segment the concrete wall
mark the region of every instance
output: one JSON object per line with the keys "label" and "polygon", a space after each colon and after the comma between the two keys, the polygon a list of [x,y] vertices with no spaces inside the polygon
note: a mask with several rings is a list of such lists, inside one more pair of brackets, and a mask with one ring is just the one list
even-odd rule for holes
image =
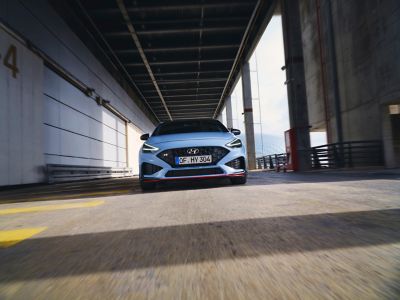
{"label": "concrete wall", "polygon": [[[42,60],[26,48],[14,38],[0,28],[0,142],[0,186],[5,185],[26,184],[41,181],[44,162],[42,147],[42,79],[43,65]],[[17,66],[14,73],[10,66]],[[5,61],[10,64],[7,68]],[[35,75],[39,72],[39,76]]]}
{"label": "concrete wall", "polygon": [[[29,40],[37,47],[83,83],[92,88],[104,99],[109,100],[112,106],[125,115],[130,120],[138,132],[134,135],[129,135],[131,139],[127,144],[127,134],[125,122],[83,94],[70,84],[47,68],[37,68],[30,78],[31,83],[36,78],[43,78],[43,84],[36,82],[35,87],[40,86],[41,95],[39,103],[35,103],[38,110],[43,110],[43,116],[31,126],[40,126],[43,136],[40,143],[32,144],[31,151],[42,153],[41,157],[42,165],[46,163],[55,163],[79,165],[122,167],[127,165],[127,153],[135,157],[131,162],[137,160],[137,145],[141,144],[139,133],[150,132],[154,129],[154,125],[128,95],[125,91],[86,47],[83,43],[69,28],[62,19],[45,0],[32,1],[26,0],[0,0],[0,21]],[[10,135],[22,138],[17,128],[9,127]],[[33,182],[39,182],[44,174],[39,174]],[[0,185],[11,184],[0,181]],[[0,84],[4,84],[4,80],[0,78]],[[132,149],[127,152],[128,144]],[[20,180],[15,183],[26,183]],[[17,118],[16,112],[12,117]],[[32,103],[36,100],[31,98]]]}
{"label": "concrete wall", "polygon": [[[364,1],[332,1],[333,28],[337,63],[339,92],[341,100],[341,106],[344,140],[355,140],[382,139],[381,105],[397,102],[400,98],[400,61],[398,57],[400,50],[400,1],[396,0],[380,1],[376,0]],[[328,115],[328,123],[331,128],[331,142],[337,140],[335,120],[331,52],[329,52],[327,15],[329,11],[327,5],[328,1],[318,0],[302,0],[301,5],[301,14],[309,117],[313,129],[325,128],[325,107]],[[324,93],[322,81],[325,75],[326,81],[327,106],[324,105]],[[319,16],[320,26],[318,26],[318,3],[320,3]],[[320,27],[320,38],[318,33]]]}

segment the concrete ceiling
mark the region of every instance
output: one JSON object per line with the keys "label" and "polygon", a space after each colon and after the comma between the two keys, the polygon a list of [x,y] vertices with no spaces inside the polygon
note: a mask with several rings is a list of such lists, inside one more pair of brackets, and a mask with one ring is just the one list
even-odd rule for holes
{"label": "concrete ceiling", "polygon": [[133,1],[115,0],[60,0],[52,2],[54,6],[95,53],[101,53],[101,61],[108,60],[108,64],[112,66],[138,94],[147,107],[159,121],[186,118],[206,118],[215,117],[222,108],[225,97],[229,95],[238,76],[242,62],[249,57],[273,13],[276,1],[260,0],[137,0]]}

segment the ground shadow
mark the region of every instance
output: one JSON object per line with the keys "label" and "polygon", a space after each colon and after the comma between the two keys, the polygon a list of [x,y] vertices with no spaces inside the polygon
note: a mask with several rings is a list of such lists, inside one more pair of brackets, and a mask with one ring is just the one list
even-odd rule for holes
{"label": "ground shadow", "polygon": [[118,231],[30,239],[14,247],[0,250],[0,281],[5,282],[46,278],[136,269],[172,265],[189,264],[201,262],[253,257],[264,255],[283,254],[354,247],[363,247],[400,242],[400,208],[389,210],[363,211],[340,213],[276,217],[171,226]]}

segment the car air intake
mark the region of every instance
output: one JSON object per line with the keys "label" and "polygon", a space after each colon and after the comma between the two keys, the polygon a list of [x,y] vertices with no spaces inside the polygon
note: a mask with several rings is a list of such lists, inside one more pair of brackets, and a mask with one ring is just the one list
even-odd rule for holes
{"label": "car air intake", "polygon": [[145,175],[151,175],[161,170],[163,168],[161,167],[153,164],[147,163],[146,162],[142,164],[142,174]]}
{"label": "car air intake", "polygon": [[193,176],[212,175],[220,174],[224,174],[223,170],[220,168],[201,168],[197,169],[193,169],[177,170],[172,170],[167,172],[165,176],[168,177],[176,177]]}
{"label": "car air intake", "polygon": [[245,169],[245,162],[244,157],[239,157],[226,163],[226,165],[232,168],[237,169]]}
{"label": "car air intake", "polygon": [[[175,157],[210,155],[212,156],[212,162],[207,164],[202,164],[202,166],[207,165],[215,165],[224,157],[229,153],[229,150],[223,147],[211,146],[205,147],[194,147],[180,148],[170,149],[163,151],[157,155],[160,159],[164,161],[173,167],[181,167],[196,166],[194,165],[176,165],[175,161]],[[195,153],[192,154],[187,152],[191,152],[192,149],[196,149]]]}

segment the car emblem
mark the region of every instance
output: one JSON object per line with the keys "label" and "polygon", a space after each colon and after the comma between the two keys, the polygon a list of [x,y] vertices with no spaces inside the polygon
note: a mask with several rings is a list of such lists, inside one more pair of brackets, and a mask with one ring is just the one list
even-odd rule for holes
{"label": "car emblem", "polygon": [[187,153],[193,155],[197,154],[199,153],[199,149],[197,148],[189,148],[188,150],[187,148]]}

